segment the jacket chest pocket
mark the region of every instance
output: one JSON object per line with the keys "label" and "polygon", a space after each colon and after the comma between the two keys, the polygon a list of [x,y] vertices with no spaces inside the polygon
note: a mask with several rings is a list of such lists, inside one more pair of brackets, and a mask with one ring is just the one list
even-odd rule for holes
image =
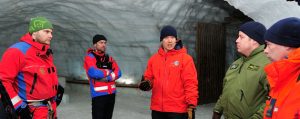
{"label": "jacket chest pocket", "polygon": [[23,70],[22,72],[27,75],[31,75],[33,78],[35,74],[36,75],[39,77],[50,77],[48,78],[52,77],[48,75],[52,75],[50,74],[55,73],[55,69],[56,71],[55,67],[48,66],[44,65],[29,65],[31,66],[26,66]]}
{"label": "jacket chest pocket", "polygon": [[23,70],[24,77],[27,83],[30,88],[29,93],[32,94],[34,93],[36,88],[39,87],[45,87],[47,89],[51,88],[55,83],[53,80],[56,70],[55,67],[51,67],[43,65],[29,65],[31,66],[26,66]]}

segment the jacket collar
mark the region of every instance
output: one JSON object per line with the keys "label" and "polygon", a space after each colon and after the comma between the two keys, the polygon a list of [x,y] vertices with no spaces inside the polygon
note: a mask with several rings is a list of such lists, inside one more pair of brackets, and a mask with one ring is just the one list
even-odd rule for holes
{"label": "jacket collar", "polygon": [[47,45],[39,43],[34,41],[32,37],[28,32],[26,35],[25,33],[25,35],[21,37],[20,41],[26,42],[27,43],[41,51],[43,51],[47,52],[47,51],[50,47],[50,45]]}
{"label": "jacket collar", "polygon": [[167,52],[164,51],[162,47],[161,46],[158,50],[158,53],[163,56],[173,55],[183,53],[187,53],[187,49],[185,47],[181,47],[183,48],[177,50],[173,49]]}
{"label": "jacket collar", "polygon": [[252,58],[254,57],[252,56],[254,56],[262,52],[263,52],[265,45],[260,45],[260,46],[253,50],[248,57],[242,56],[243,61],[244,60],[248,60]]}
{"label": "jacket collar", "polygon": [[288,60],[292,62],[296,62],[300,63],[300,48],[298,48],[292,51],[288,54]]}
{"label": "jacket collar", "polygon": [[92,48],[88,48],[87,53],[92,53],[99,56],[104,56],[105,53],[101,53],[97,52],[93,49]]}
{"label": "jacket collar", "polygon": [[270,86],[271,87],[277,87],[281,85],[281,86],[287,83],[288,82],[290,82],[290,80],[286,80],[292,77],[291,76],[298,72],[300,67],[300,48],[298,48],[293,51],[292,51],[288,54],[288,58],[286,59],[281,60],[273,62],[269,64],[265,67],[265,70],[267,74]]}

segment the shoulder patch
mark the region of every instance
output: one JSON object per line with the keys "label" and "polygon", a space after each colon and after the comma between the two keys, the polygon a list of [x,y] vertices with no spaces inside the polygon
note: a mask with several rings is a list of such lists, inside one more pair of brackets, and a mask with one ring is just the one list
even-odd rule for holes
{"label": "shoulder patch", "polygon": [[259,71],[257,70],[261,67],[256,65],[250,64],[247,68],[247,70],[255,71]]}
{"label": "shoulder patch", "polygon": [[24,55],[27,51],[31,46],[31,45],[25,42],[19,42],[17,43],[16,43],[10,47],[8,48],[16,48],[20,50]]}
{"label": "shoulder patch", "polygon": [[92,58],[96,58],[95,57],[92,53],[89,53],[86,55]]}
{"label": "shoulder patch", "polygon": [[233,64],[230,66],[230,70],[238,68],[239,64]]}

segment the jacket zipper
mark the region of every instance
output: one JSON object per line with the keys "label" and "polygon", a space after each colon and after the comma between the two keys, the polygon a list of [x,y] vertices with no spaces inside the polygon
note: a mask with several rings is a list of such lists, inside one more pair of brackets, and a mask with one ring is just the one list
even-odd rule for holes
{"label": "jacket zipper", "polygon": [[32,94],[37,80],[37,73],[34,73],[34,78],[32,86],[30,92],[30,94]]}
{"label": "jacket zipper", "polygon": [[[163,111],[163,99],[164,93],[163,95],[164,91],[163,93],[164,88],[164,84],[163,82],[162,85],[162,113]],[[166,66],[167,57],[165,56],[164,66],[165,64],[164,68],[165,67],[164,71],[164,75],[163,76],[167,75],[166,74],[166,68],[167,64]],[[164,82],[164,80],[162,81]]]}

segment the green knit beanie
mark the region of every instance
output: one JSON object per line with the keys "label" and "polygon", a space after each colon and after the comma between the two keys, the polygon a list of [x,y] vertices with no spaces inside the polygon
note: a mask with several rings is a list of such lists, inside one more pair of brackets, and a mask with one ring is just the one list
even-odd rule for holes
{"label": "green knit beanie", "polygon": [[29,33],[32,33],[40,30],[47,29],[53,29],[53,27],[50,21],[44,17],[33,17],[35,18],[31,18],[29,25]]}

